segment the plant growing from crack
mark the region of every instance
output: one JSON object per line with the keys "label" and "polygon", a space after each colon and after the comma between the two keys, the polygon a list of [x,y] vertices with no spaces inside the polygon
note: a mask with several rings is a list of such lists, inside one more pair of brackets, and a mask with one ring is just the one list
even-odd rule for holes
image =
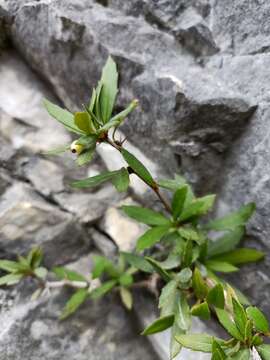
{"label": "plant growing from crack", "polygon": [[[212,360],[232,359],[237,360],[259,359],[270,360],[270,346],[264,343],[265,338],[270,336],[269,322],[264,315],[257,307],[251,306],[244,295],[217,274],[235,272],[239,270],[238,266],[263,259],[264,254],[254,249],[237,247],[245,233],[245,226],[255,209],[255,205],[251,203],[244,205],[240,209],[221,218],[208,221],[203,219],[214,206],[215,194],[197,198],[183,177],[177,176],[173,179],[155,180],[145,166],[124,147],[124,141],[117,140],[117,129],[139,103],[134,99],[126,109],[112,116],[117,93],[118,75],[116,65],[110,57],[103,69],[101,80],[93,91],[89,103],[79,112],[71,113],[45,99],[45,106],[51,116],[64,125],[66,129],[80,137],[72,143],[48,153],[57,154],[69,149],[77,155],[77,165],[84,165],[92,160],[96,147],[101,143],[106,143],[116,149],[128,165],[116,171],[106,171],[96,176],[74,182],[72,186],[76,188],[90,188],[110,181],[120,193],[128,189],[130,176],[137,176],[156,194],[163,208],[160,212],[144,207],[131,205],[122,207],[123,212],[129,217],[141,223],[148,225],[149,229],[137,240],[136,249],[133,253],[121,252],[115,262],[103,256],[93,256],[94,263],[90,281],[80,274],[65,267],[56,267],[50,270],[42,266],[42,251],[38,248],[33,248],[27,256],[19,256],[17,261],[0,260],[0,269],[8,273],[0,278],[0,285],[14,285],[27,276],[33,278],[37,283],[38,287],[32,298],[38,297],[56,287],[70,286],[75,290],[62,311],[61,320],[73,314],[87,299],[98,299],[113,291],[119,292],[121,300],[127,309],[131,309],[133,304],[132,292],[134,288],[145,287],[159,297],[160,317],[145,329],[142,334],[149,335],[171,328],[170,357],[174,358],[183,347],[212,354]],[[206,334],[189,334],[193,315],[207,321],[212,314],[228,333],[226,341]],[[52,282],[52,275],[58,279]],[[215,238],[210,237],[214,230]]]}

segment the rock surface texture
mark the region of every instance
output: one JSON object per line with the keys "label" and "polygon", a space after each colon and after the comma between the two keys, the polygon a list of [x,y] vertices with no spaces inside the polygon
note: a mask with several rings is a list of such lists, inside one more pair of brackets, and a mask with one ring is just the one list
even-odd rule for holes
{"label": "rock surface texture", "polygon": [[[116,204],[130,200],[117,196],[111,187],[84,192],[71,190],[68,186],[70,180],[102,171],[108,164],[109,151],[101,149],[90,168],[77,169],[71,157],[47,158],[39,153],[62,143],[70,143],[71,136],[47,116],[40,102],[44,96],[75,109],[88,100],[90,88],[95,85],[108,54],[112,55],[118,64],[120,73],[119,110],[135,97],[139,99],[140,106],[121,129],[140,150],[157,164],[152,166],[156,173],[161,169],[170,173],[179,172],[185,175],[199,193],[213,191],[219,194],[218,213],[222,214],[246,202],[253,201],[257,202],[257,211],[248,229],[248,243],[269,253],[270,211],[270,143],[269,139],[270,91],[270,2],[266,0],[176,0],[0,0],[0,255],[12,258],[16,253],[26,251],[34,244],[40,244],[45,248],[47,265],[73,262],[90,253],[96,248],[112,257],[118,246],[125,246],[114,219],[122,223]],[[118,306],[117,301],[93,305],[93,314],[87,306],[69,323],[57,324],[56,317],[66,295],[58,295],[47,305],[40,303],[26,304],[30,294],[26,287],[24,293],[3,290],[0,294],[1,306],[0,321],[6,325],[0,337],[0,360],[73,359],[78,360],[93,359],[156,359],[146,340],[135,338],[137,330],[130,325],[135,322]],[[270,315],[270,261],[268,256],[263,264],[248,267],[233,281]],[[145,190],[135,184],[136,201]],[[189,359],[188,354],[183,354],[182,359]],[[104,315],[105,327],[100,319]],[[105,226],[105,233],[99,230]],[[159,339],[153,345],[163,341]]]}

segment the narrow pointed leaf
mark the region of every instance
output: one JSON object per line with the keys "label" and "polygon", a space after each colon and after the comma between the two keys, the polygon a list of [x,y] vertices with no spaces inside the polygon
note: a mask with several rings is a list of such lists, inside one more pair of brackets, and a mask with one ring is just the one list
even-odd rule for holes
{"label": "narrow pointed leaf", "polygon": [[71,184],[73,186],[71,187],[80,188],[88,188],[97,186],[107,181],[111,180],[117,171],[111,171],[113,172],[106,171],[96,176],[95,176],[87,178],[83,180],[76,181]]}
{"label": "narrow pointed leaf", "polygon": [[222,285],[220,284],[218,284],[212,288],[208,293],[207,296],[207,300],[208,304],[212,305],[219,308],[223,309],[225,304],[224,290]]}
{"label": "narrow pointed leaf", "polygon": [[208,302],[204,302],[197,305],[194,305],[191,310],[191,315],[199,317],[204,320],[209,320],[211,316],[209,307],[207,303]]}
{"label": "narrow pointed leaf", "polygon": [[252,320],[255,327],[257,331],[264,333],[269,333],[270,329],[269,328],[269,323],[265,316],[258,308],[254,306],[251,306],[246,309],[246,311],[247,315],[250,320]]}
{"label": "narrow pointed leaf", "polygon": [[246,223],[252,215],[255,209],[255,205],[254,203],[250,203],[248,204],[243,206],[237,211],[218,219],[209,222],[205,227],[205,228],[213,230],[221,231],[226,230],[232,230],[240,226],[245,226]]}
{"label": "narrow pointed leaf", "polygon": [[144,250],[152,246],[161,240],[162,237],[168,232],[169,228],[168,226],[157,226],[159,227],[155,227],[148,230],[137,240],[137,250],[140,251]]}
{"label": "narrow pointed leaf", "polygon": [[126,192],[129,186],[129,174],[126,168],[123,167],[117,172],[115,174],[112,178],[112,182],[118,192]]}
{"label": "narrow pointed leaf", "polygon": [[236,339],[239,340],[243,340],[244,338],[239,331],[237,327],[233,321],[231,320],[230,316],[226,311],[222,309],[216,308],[216,312],[218,319],[222,326],[226,329],[228,333]]}
{"label": "narrow pointed leaf", "polygon": [[172,278],[169,272],[164,269],[160,266],[159,262],[158,262],[154,259],[150,257],[145,257],[145,258],[151,265],[162,278],[167,282],[171,280]]}
{"label": "narrow pointed leaf", "polygon": [[231,251],[211,258],[211,260],[215,260],[230,263],[234,265],[245,264],[245,263],[254,262],[258,261],[264,258],[265,254],[262,252],[255,249],[247,248],[240,248]]}
{"label": "narrow pointed leaf", "polygon": [[234,249],[240,242],[243,237],[244,233],[244,227],[240,226],[231,231],[227,233],[223,236],[213,241],[209,241],[208,252],[208,256],[211,257],[225,253],[230,251]]}
{"label": "narrow pointed leaf", "polygon": [[91,119],[89,114],[86,112],[76,112],[74,116],[74,121],[77,127],[84,133],[88,135],[90,134],[94,134],[96,131],[96,130]]}
{"label": "narrow pointed leaf", "polygon": [[141,256],[134,254],[125,252],[121,252],[127,262],[131,265],[140,270],[144,272],[151,273],[153,272],[153,268],[147,260],[145,260],[143,256]]}
{"label": "narrow pointed leaf", "polygon": [[75,293],[69,300],[65,306],[63,311],[60,317],[61,320],[63,320],[70,316],[72,314],[84,303],[87,298],[88,294],[88,289],[81,289],[75,292]]}
{"label": "narrow pointed leaf", "polygon": [[133,301],[132,295],[130,291],[125,287],[120,287],[120,295],[122,302],[127,309],[130,310],[132,309]]}
{"label": "narrow pointed leaf", "polygon": [[177,219],[180,215],[184,207],[185,202],[188,188],[186,187],[188,186],[183,186],[183,187],[177,190],[174,194],[172,201],[172,207],[173,215],[174,219]]}
{"label": "narrow pointed leaf", "polygon": [[215,338],[211,336],[206,334],[182,334],[184,335],[180,335],[176,336],[176,339],[183,347],[188,348],[195,351],[199,351],[209,353],[211,353],[212,349],[212,344],[214,339]]}
{"label": "narrow pointed leaf", "polygon": [[151,186],[155,186],[156,185],[155,182],[150,173],[146,168],[135,156],[124,149],[122,149],[121,152],[125,160],[128,164],[138,175],[141,178],[149,185]]}
{"label": "narrow pointed leaf", "polygon": [[155,225],[159,226],[166,225],[170,224],[170,220],[160,213],[147,208],[145,208],[137,206],[123,206],[122,209],[129,217],[134,219],[145,224],[154,226]]}
{"label": "narrow pointed leaf", "polygon": [[110,280],[108,281],[103,283],[102,285],[95,289],[91,291],[90,296],[92,299],[96,300],[102,297],[112,290],[115,286],[116,286],[117,282],[116,280]]}
{"label": "narrow pointed leaf", "polygon": [[238,271],[239,269],[233,265],[229,263],[221,261],[213,260],[209,260],[205,262],[205,266],[211,270],[223,273],[229,273]]}
{"label": "narrow pointed leaf", "polygon": [[53,117],[58,121],[64,125],[67,129],[68,130],[77,134],[84,134],[84,132],[78,128],[74,122],[74,115],[68,111],[52,103],[46,99],[44,99],[44,104],[49,114]]}
{"label": "narrow pointed leaf", "polygon": [[270,358],[270,345],[264,344],[262,345],[260,345],[256,347],[257,350],[262,359],[263,360],[269,360]]}
{"label": "narrow pointed leaf", "polygon": [[160,318],[156,320],[150,325],[142,332],[142,335],[151,335],[156,333],[161,332],[172,326],[174,322],[174,315],[169,315]]}

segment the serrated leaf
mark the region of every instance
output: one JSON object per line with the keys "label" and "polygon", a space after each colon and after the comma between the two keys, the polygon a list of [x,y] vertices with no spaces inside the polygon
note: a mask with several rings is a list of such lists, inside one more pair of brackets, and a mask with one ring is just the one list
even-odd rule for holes
{"label": "serrated leaf", "polygon": [[142,335],[151,335],[156,333],[161,332],[172,326],[174,322],[174,315],[169,315],[160,318],[156,320],[150,325],[142,332]]}
{"label": "serrated leaf", "polygon": [[195,200],[188,205],[183,211],[180,217],[179,216],[179,221],[183,222],[188,220],[188,219],[206,214],[212,207],[214,203],[215,199],[215,195],[210,195],[203,197]]}
{"label": "serrated leaf", "polygon": [[122,209],[125,213],[127,215],[131,218],[137,220],[137,221],[145,224],[154,226],[155,225],[159,226],[166,225],[170,224],[170,220],[160,213],[150,209],[138,206],[133,206],[129,205],[131,206],[123,206]]}
{"label": "serrated leaf", "polygon": [[95,134],[96,130],[90,116],[87,112],[76,112],[74,115],[74,122],[79,129],[84,133],[88,135],[91,134]]}
{"label": "serrated leaf", "polygon": [[72,281],[86,281],[85,277],[82,275],[72,270],[68,269],[64,267],[54,267],[52,270],[52,271],[57,277],[58,278],[62,280],[63,279],[69,280]]}
{"label": "serrated leaf", "polygon": [[187,194],[188,188],[187,186],[183,186],[175,192],[172,201],[172,210],[174,219],[177,219],[180,215],[184,207]]}
{"label": "serrated leaf", "polygon": [[182,283],[187,283],[190,279],[191,281],[192,276],[192,272],[190,268],[183,268],[176,276],[177,280],[178,280]]}
{"label": "serrated leaf", "polygon": [[13,273],[0,277],[0,286],[7,285],[7,286],[16,284],[23,278],[23,274]]}
{"label": "serrated leaf", "polygon": [[122,302],[127,309],[130,310],[132,309],[133,301],[132,295],[130,291],[126,288],[124,287],[120,287],[120,295]]}
{"label": "serrated leaf", "polygon": [[19,269],[20,271],[20,265],[19,263],[15,261],[5,260],[0,260],[0,269],[5,271],[13,273],[18,271]]}
{"label": "serrated leaf", "polygon": [[171,280],[172,278],[168,271],[165,269],[163,269],[159,262],[154,259],[150,257],[145,257],[145,258],[151,265],[160,276],[167,282]]}
{"label": "serrated leaf", "polygon": [[227,358],[226,354],[225,353],[221,347],[218,343],[219,342],[213,341],[212,348],[212,355],[211,360],[226,360]]}
{"label": "serrated leaf", "polygon": [[48,270],[44,267],[39,267],[35,269],[34,272],[37,277],[43,279],[45,279],[48,273]]}
{"label": "serrated leaf", "polygon": [[146,182],[151,187],[156,185],[156,184],[150,173],[146,168],[135,156],[124,149],[122,149],[121,152],[125,160],[128,164],[138,176]]}
{"label": "serrated leaf", "polygon": [[63,109],[60,107],[52,103],[46,99],[44,99],[44,104],[49,114],[53,117],[58,121],[64,125],[67,129],[68,130],[77,134],[84,134],[84,132],[78,128],[74,122],[74,115],[68,111]]}
{"label": "serrated leaf", "polygon": [[240,350],[237,354],[232,357],[232,360],[251,360],[251,356],[250,351],[249,349],[242,349],[244,350]]}
{"label": "serrated leaf", "polygon": [[126,192],[129,186],[129,174],[126,168],[122,167],[119,171],[118,170],[112,178],[112,182],[118,192]]}
{"label": "serrated leaf", "polygon": [[161,294],[159,298],[159,304],[158,306],[161,310],[161,315],[164,316],[170,315],[174,313],[175,305],[175,299],[177,292],[177,282],[174,280],[170,280],[162,289]]}
{"label": "serrated leaf", "polygon": [[205,262],[205,266],[211,270],[223,273],[229,273],[238,271],[239,269],[233,265],[229,263],[215,260],[209,260]]}
{"label": "serrated leaf", "polygon": [[154,227],[146,231],[137,241],[137,245],[136,247],[138,251],[141,251],[146,249],[152,246],[161,240],[164,235],[168,232],[169,228],[169,226],[156,226],[158,227]]}
{"label": "serrated leaf", "polygon": [[242,340],[244,339],[240,332],[239,331],[235,323],[231,320],[230,316],[227,311],[226,311],[222,309],[216,308],[216,312],[218,319],[221,324],[231,336],[233,336],[235,339],[243,341]]}
{"label": "serrated leaf", "polygon": [[238,227],[231,231],[227,233],[223,236],[215,240],[211,240],[209,241],[208,252],[208,256],[210,257],[222,254],[230,251],[234,249],[240,242],[243,236],[245,231],[243,226],[239,227]]}
{"label": "serrated leaf", "polygon": [[180,352],[182,347],[180,343],[176,341],[175,337],[184,333],[185,333],[177,324],[175,321],[174,323],[171,330],[170,349],[170,360],[174,359]]}
{"label": "serrated leaf", "polygon": [[121,252],[127,262],[131,265],[140,270],[144,272],[151,273],[153,272],[153,268],[148,261],[144,259],[144,257],[134,254],[125,252]]}
{"label": "serrated leaf", "polygon": [[95,300],[96,300],[102,297],[112,290],[115,286],[116,286],[117,282],[116,280],[110,280],[108,281],[103,283],[102,285],[95,289],[90,292],[90,297]]}
{"label": "serrated leaf", "polygon": [[100,98],[101,112],[103,123],[107,123],[111,116],[113,110],[116,97],[118,91],[117,87],[118,79],[118,74],[116,64],[113,59],[109,57],[104,67],[102,72],[102,76],[100,81],[102,85],[102,88]]}
{"label": "serrated leaf", "polygon": [[241,226],[245,226],[246,223],[252,215],[255,209],[255,205],[254,203],[250,203],[248,204],[243,206],[237,211],[231,213],[223,217],[209,222],[205,227],[205,228],[213,230],[221,231],[226,230],[233,230],[237,227]]}
{"label": "serrated leaf", "polygon": [[97,186],[107,181],[111,180],[117,171],[105,171],[98,175],[91,177],[87,178],[83,180],[76,181],[71,184],[72,187],[79,188],[89,188]]}
{"label": "serrated leaf", "polygon": [[95,148],[91,148],[93,149],[86,150],[79,154],[76,161],[79,166],[82,166],[92,161],[93,158],[95,153]]}
{"label": "serrated leaf", "polygon": [[191,320],[190,309],[188,304],[187,299],[184,293],[182,292],[181,291],[179,298],[179,300],[176,305],[175,318],[175,322],[177,323],[178,327],[184,331],[186,331],[190,329],[191,324]]}
{"label": "serrated leaf", "polygon": [[207,300],[208,304],[223,309],[225,304],[224,290],[222,285],[221,284],[217,284],[211,289],[209,291],[207,295]]}
{"label": "serrated leaf", "polygon": [[203,334],[185,334],[176,336],[176,339],[183,347],[188,348],[195,351],[199,351],[209,353],[212,351],[212,345],[214,338],[215,337],[205,334],[201,333]]}
{"label": "serrated leaf", "polygon": [[60,317],[61,320],[63,320],[70,316],[72,314],[84,303],[87,298],[88,294],[88,289],[81,289],[77,291],[76,291],[68,301],[65,306]]}
{"label": "serrated leaf", "polygon": [[269,327],[269,323],[265,316],[258,308],[254,306],[251,306],[246,309],[247,316],[252,321],[257,331],[264,333],[268,333],[270,331]]}
{"label": "serrated leaf", "polygon": [[264,344],[257,346],[256,348],[259,354],[262,358],[262,360],[269,360],[270,358],[270,345]]}
{"label": "serrated leaf", "polygon": [[208,302],[202,302],[202,303],[195,305],[192,307],[191,312],[192,315],[195,316],[199,317],[204,320],[209,320],[211,316],[209,307],[207,303]]}
{"label": "serrated leaf", "polygon": [[205,282],[198,268],[195,268],[194,273],[193,271],[192,283],[193,289],[195,294],[198,299],[203,299],[206,297],[208,290]]}
{"label": "serrated leaf", "polygon": [[264,258],[265,254],[262,252],[255,249],[247,248],[240,248],[231,251],[211,258],[211,259],[219,261],[227,262],[235,265],[244,264],[258,261]]}
{"label": "serrated leaf", "polygon": [[234,319],[235,323],[239,330],[242,335],[245,335],[245,330],[247,321],[248,321],[246,313],[243,307],[236,299],[232,298],[233,308],[234,315]]}

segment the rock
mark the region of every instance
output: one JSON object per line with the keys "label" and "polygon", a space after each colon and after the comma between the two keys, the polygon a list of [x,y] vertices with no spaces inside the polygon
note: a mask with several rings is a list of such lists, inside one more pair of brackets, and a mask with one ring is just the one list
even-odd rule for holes
{"label": "rock", "polygon": [[0,321],[6,325],[1,333],[0,348],[1,348],[0,359],[5,359],[20,360],[23,353],[27,360],[36,360],[41,358],[45,360],[53,359],[82,360],[114,360],[119,359],[136,360],[141,357],[146,360],[157,359],[145,338],[139,336],[138,331],[132,323],[132,318],[118,302],[109,297],[101,301],[95,302],[88,301],[73,317],[61,322],[57,319],[64,305],[72,293],[66,291],[55,291],[50,297],[33,302],[29,301],[29,297],[17,296],[16,300],[10,309],[0,313]]}
{"label": "rock", "polygon": [[105,256],[110,258],[114,258],[118,253],[118,249],[117,247],[110,237],[101,229],[98,230],[94,228],[90,228],[88,231],[89,235],[91,238],[96,248]]}
{"label": "rock", "polygon": [[100,228],[104,230],[113,240],[116,245],[120,251],[131,251],[135,249],[136,241],[139,237],[146,229],[146,227],[132,220],[123,214],[123,212],[119,209],[123,205],[127,205],[132,203],[132,199],[126,199],[115,206],[107,208],[104,219],[101,223]]}
{"label": "rock", "polygon": [[70,258],[76,258],[84,249],[86,245],[86,238],[82,229],[76,222],[71,215],[58,209],[57,207],[50,204],[44,200],[32,190],[29,186],[22,183],[15,183],[3,193],[0,203],[0,246],[9,254],[22,254],[29,250],[33,245],[40,245],[44,250],[48,264],[60,263],[66,261]]}

